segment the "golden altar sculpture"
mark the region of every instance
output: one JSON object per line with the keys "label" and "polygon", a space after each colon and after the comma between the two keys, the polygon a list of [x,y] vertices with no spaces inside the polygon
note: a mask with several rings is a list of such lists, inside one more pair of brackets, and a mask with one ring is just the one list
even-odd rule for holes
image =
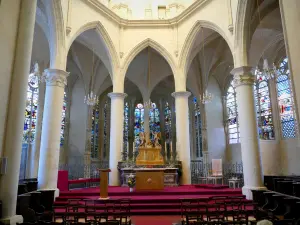
{"label": "golden altar sculpture", "polygon": [[140,135],[140,143],[141,143],[138,149],[138,155],[136,159],[136,165],[164,165],[164,159],[162,155],[161,154],[161,146],[159,143],[160,137],[160,133],[153,133],[154,137],[154,139],[153,143],[150,141],[146,141],[146,137],[145,133],[141,132]]}

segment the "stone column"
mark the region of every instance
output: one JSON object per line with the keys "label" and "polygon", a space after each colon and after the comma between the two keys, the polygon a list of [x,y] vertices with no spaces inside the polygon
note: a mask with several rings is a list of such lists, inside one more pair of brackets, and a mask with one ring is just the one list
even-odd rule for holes
{"label": "stone column", "polygon": [[20,168],[22,141],[22,134],[24,123],[24,112],[26,104],[27,88],[31,57],[35,20],[35,16],[37,0],[33,0],[31,1],[22,1],[20,6],[18,32],[18,35],[16,39],[16,47],[13,51],[15,52],[13,64],[13,70],[10,88],[11,88],[6,120],[6,127],[5,140],[3,146],[2,158],[7,158],[7,163],[6,174],[0,176],[0,199],[3,203],[2,219],[0,220],[5,224],[14,224],[23,222],[22,216],[16,214],[17,193]]}
{"label": "stone column", "polygon": [[111,116],[110,135],[110,146],[109,165],[111,172],[109,175],[109,185],[116,186],[120,184],[118,167],[118,163],[122,158],[121,154],[123,147],[123,134],[124,112],[124,99],[127,95],[124,93],[116,93],[112,92],[107,95],[111,98]]}
{"label": "stone column", "polygon": [[45,83],[40,83],[39,86],[38,105],[37,118],[35,136],[34,142],[32,148],[31,157],[29,157],[29,178],[37,178],[38,174],[39,159],[40,153],[41,136],[42,130],[42,123],[44,106],[45,94]]}
{"label": "stone column", "polygon": [[161,140],[161,152],[163,156],[165,152],[165,144],[166,140],[165,131],[165,104],[166,104],[164,100],[162,99],[160,99],[159,104],[159,112],[160,124]]}
{"label": "stone column", "polygon": [[[299,115],[300,112],[300,73],[299,75],[300,67],[299,59],[300,57],[300,48],[299,44],[300,34],[299,30],[300,14],[300,4],[299,0],[280,0],[279,2],[281,14],[285,44],[285,46],[287,53],[289,65],[295,93],[294,97],[295,101],[295,105],[297,106],[297,111]],[[298,122],[299,125],[299,119]]]}
{"label": "stone column", "polygon": [[69,73],[62,70],[56,69],[46,69],[45,74],[46,90],[44,107],[43,124],[41,142],[40,155],[38,177],[38,181],[39,189],[44,190],[55,190],[55,196],[58,196],[59,192],[57,188],[57,179],[59,162],[60,150],[60,133],[61,127],[62,111],[64,96],[64,89],[67,82],[67,77]]}
{"label": "stone column", "polygon": [[176,92],[172,93],[172,95],[175,99],[176,113],[176,126],[177,148],[177,153],[182,164],[182,171],[181,184],[191,184],[191,180],[190,159],[190,145],[189,128],[188,109],[189,111],[188,102],[188,97],[192,94],[189,92],[181,91],[183,92]]}
{"label": "stone column", "polygon": [[252,190],[257,190],[266,189],[263,185],[263,179],[261,161],[260,150],[260,146],[257,126],[255,105],[254,98],[253,86],[255,81],[255,77],[251,67],[245,67],[234,68],[231,72],[234,76],[234,85],[236,89],[237,97],[237,107],[239,118],[240,133],[240,137],[242,157],[243,166],[244,182],[244,186],[242,190],[247,199],[252,199]]}

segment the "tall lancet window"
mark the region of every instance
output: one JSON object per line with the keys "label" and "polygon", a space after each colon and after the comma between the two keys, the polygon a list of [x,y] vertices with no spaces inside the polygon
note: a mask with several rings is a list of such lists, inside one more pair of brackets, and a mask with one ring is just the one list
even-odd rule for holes
{"label": "tall lancet window", "polygon": [[259,131],[259,135],[260,139],[268,140],[272,140],[275,139],[274,132],[274,127],[272,113],[272,108],[271,104],[269,88],[269,84],[267,79],[265,75],[264,76],[262,72],[257,71],[256,74],[257,78],[256,82],[254,86],[254,94],[256,106],[257,118],[258,125]]}
{"label": "tall lancet window", "polygon": [[153,137],[153,133],[154,133],[160,132],[160,120],[159,111],[155,103],[152,103],[152,107],[149,111],[149,117],[150,133],[150,139],[151,139],[155,138]]}
{"label": "tall lancet window", "polygon": [[104,118],[103,136],[103,158],[106,159],[107,159],[109,150],[109,135],[110,129],[109,125],[110,121],[109,122],[110,106],[110,101],[108,100],[106,100],[104,104],[103,112]]}
{"label": "tall lancet window", "polygon": [[64,144],[65,138],[64,134],[65,134],[66,116],[67,104],[67,95],[65,90],[64,92],[64,99],[63,101],[62,116],[61,128],[60,135],[60,146],[63,146]]}
{"label": "tall lancet window", "polygon": [[124,130],[123,137],[123,148],[124,152],[129,151],[129,149],[127,149],[128,145],[129,127],[129,105],[127,101],[124,106],[124,125],[123,132]]}
{"label": "tall lancet window", "polygon": [[171,109],[167,101],[164,109],[165,127],[165,140],[166,142],[170,142],[172,139],[172,116],[171,118],[172,114]]}
{"label": "tall lancet window", "polygon": [[237,109],[236,94],[235,89],[233,86],[233,81],[232,81],[227,91],[226,101],[227,117],[228,135],[230,145],[231,144],[235,143],[239,143],[240,133],[239,134],[238,116]]}
{"label": "tall lancet window", "polygon": [[139,135],[140,132],[144,132],[144,108],[143,104],[140,103],[136,106],[134,115],[135,115],[134,133],[135,139],[135,147],[136,147],[140,144]]}
{"label": "tall lancet window", "polygon": [[100,111],[99,101],[93,108],[92,114],[92,118],[91,135],[91,157],[94,158],[98,158],[99,146],[98,147],[99,141],[99,109]]}
{"label": "tall lancet window", "polygon": [[25,116],[23,134],[23,142],[27,143],[31,143],[34,141],[37,118],[38,102],[38,80],[37,76],[33,73],[32,72],[29,76],[28,80],[27,93],[27,99],[26,103]]}
{"label": "tall lancet window", "polygon": [[195,130],[196,148],[196,157],[198,158],[203,156],[202,151],[202,122],[201,117],[199,103],[198,105],[197,100],[195,96],[194,99],[194,104],[195,126]]}
{"label": "tall lancet window", "polygon": [[296,122],[295,109],[293,93],[291,85],[291,80],[290,73],[288,65],[288,60],[286,57],[280,64],[280,66],[277,72],[278,72],[277,81],[276,79],[277,85],[277,93],[279,108],[279,112],[281,123],[281,129],[282,137],[285,138],[295,138],[296,136],[297,123]]}

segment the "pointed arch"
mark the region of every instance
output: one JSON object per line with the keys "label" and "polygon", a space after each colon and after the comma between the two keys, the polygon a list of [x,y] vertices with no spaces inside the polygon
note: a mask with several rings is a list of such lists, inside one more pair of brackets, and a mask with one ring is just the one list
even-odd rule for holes
{"label": "pointed arch", "polygon": [[171,69],[174,76],[175,76],[176,72],[176,65],[171,55],[165,48],[155,41],[149,38],[136,45],[128,55],[124,62],[123,67],[122,65],[123,71],[123,78],[125,78],[125,76],[130,64],[139,53],[143,50],[148,47],[150,47],[157,51],[168,63]]}
{"label": "pointed arch", "polygon": [[111,75],[112,78],[114,73],[115,75],[115,69],[120,67],[119,66],[119,60],[117,52],[113,43],[108,33],[100,21],[93,21],[88,23],[87,23],[80,27],[74,34],[70,39],[70,40],[67,47],[67,52],[68,52],[72,44],[77,37],[85,31],[95,29],[98,34],[103,41],[103,44],[106,49],[108,57],[109,57],[110,63],[111,68],[108,68],[112,74]]}
{"label": "pointed arch", "polygon": [[234,28],[235,33],[234,48],[236,50],[234,56],[234,63],[235,67],[245,66],[248,65],[248,57],[247,50],[249,47],[251,42],[250,33],[250,21],[252,5],[254,4],[252,0],[245,0],[243,1],[238,1],[238,5],[237,8],[235,30]]}
{"label": "pointed arch", "polygon": [[66,65],[65,42],[65,36],[64,21],[63,12],[62,8],[61,1],[44,1],[47,16],[50,30],[49,33],[50,58],[50,67],[53,68],[65,70],[66,69]]}
{"label": "pointed arch", "polygon": [[223,37],[230,49],[232,54],[233,54],[233,47],[230,41],[230,40],[225,33],[220,27],[213,23],[209,21],[198,20],[191,29],[183,45],[179,60],[179,68],[183,68],[184,74],[187,75],[189,62],[188,63],[191,54],[193,45],[196,39],[197,35],[201,29],[202,28],[207,28],[213,30]]}

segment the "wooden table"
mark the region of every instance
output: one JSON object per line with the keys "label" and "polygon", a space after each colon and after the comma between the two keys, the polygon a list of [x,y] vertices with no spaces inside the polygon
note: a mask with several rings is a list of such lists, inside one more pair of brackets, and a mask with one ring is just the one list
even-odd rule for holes
{"label": "wooden table", "polygon": [[136,175],[136,187],[135,185],[136,191],[147,190],[163,190],[164,188],[164,168],[137,168],[139,169],[135,169]]}

